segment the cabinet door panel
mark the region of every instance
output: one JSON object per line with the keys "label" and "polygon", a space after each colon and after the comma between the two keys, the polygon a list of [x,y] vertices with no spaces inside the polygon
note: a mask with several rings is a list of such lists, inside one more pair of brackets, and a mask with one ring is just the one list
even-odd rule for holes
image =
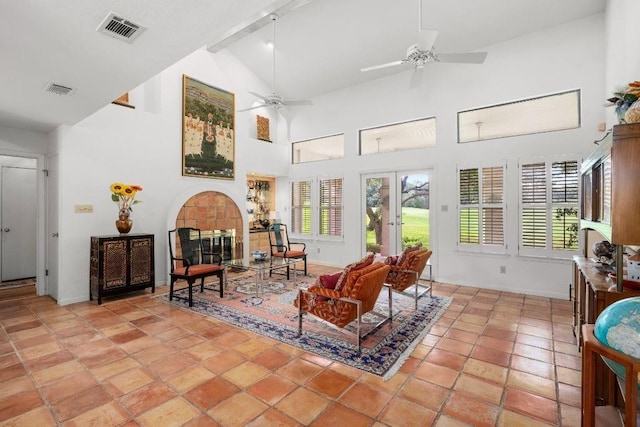
{"label": "cabinet door panel", "polygon": [[640,135],[640,125],[619,125],[614,127],[613,140],[611,155],[612,165],[612,243],[623,245],[640,245],[640,222],[637,217],[640,210],[640,198],[637,194],[640,181]]}

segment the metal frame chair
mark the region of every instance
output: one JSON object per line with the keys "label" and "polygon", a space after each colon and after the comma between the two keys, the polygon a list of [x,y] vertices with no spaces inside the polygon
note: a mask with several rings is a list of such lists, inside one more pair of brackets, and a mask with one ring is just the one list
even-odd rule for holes
{"label": "metal frame chair", "polygon": [[[193,306],[193,286],[197,280],[200,280],[200,293],[205,289],[204,283],[206,277],[216,276],[220,279],[218,289],[211,287],[205,287],[210,290],[219,290],[220,299],[224,296],[224,285],[225,267],[221,265],[222,258],[221,254],[205,252],[200,230],[192,227],[175,228],[168,232],[171,263],[169,300],[175,298],[187,300],[190,307]],[[174,286],[177,280],[185,280],[188,285],[188,299],[174,294]]]}
{"label": "metal frame chair", "polygon": [[[421,284],[419,281],[422,274],[433,251],[426,249],[417,249],[417,250],[406,253],[403,262],[399,265],[391,265],[391,269],[387,278],[385,284],[396,292],[414,298],[415,302],[415,311],[418,307],[418,299],[423,295],[428,292],[431,297],[432,293],[432,287],[430,283],[429,285]],[[414,285],[414,295],[404,291],[405,290]],[[419,288],[424,288],[420,293]]]}
{"label": "metal frame chair", "polygon": [[[288,236],[287,228],[285,224],[272,224],[268,229],[270,247],[271,263],[273,258],[296,259],[302,259],[304,262],[304,275],[307,276],[307,260],[306,245],[305,243],[293,242],[289,241]],[[288,266],[286,269],[287,281],[290,277],[290,269]],[[270,270],[269,275],[272,275],[273,270]]]}
{"label": "metal frame chair", "polygon": [[[355,320],[358,351],[361,351],[362,340],[380,328],[384,324],[391,320],[391,316],[386,316],[373,310],[391,266],[380,263],[375,263],[349,272],[344,285],[340,290],[329,289],[319,285],[299,289],[298,296],[294,303],[298,308],[298,335],[302,334],[303,313],[308,313],[320,318],[334,325],[339,328],[343,328]],[[383,319],[364,335],[362,333],[362,316],[366,313],[374,314]],[[389,287],[389,311],[391,314],[391,290]]]}

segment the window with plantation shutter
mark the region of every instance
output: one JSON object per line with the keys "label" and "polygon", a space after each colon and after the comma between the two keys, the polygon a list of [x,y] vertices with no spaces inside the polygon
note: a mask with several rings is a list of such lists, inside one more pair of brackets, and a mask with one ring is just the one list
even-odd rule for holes
{"label": "window with plantation shutter", "polygon": [[459,239],[460,243],[479,244],[479,189],[478,168],[473,169],[463,169],[459,171],[459,187],[460,207]]}
{"label": "window with plantation shutter", "polygon": [[297,181],[295,182],[291,182],[291,220],[290,229],[291,233],[302,234],[306,234],[310,235],[312,231],[312,214],[311,197],[312,181]]}
{"label": "window with plantation shutter", "polygon": [[504,210],[503,206],[504,198],[504,169],[501,167],[482,168],[482,218],[484,243],[490,245],[504,245]]}
{"label": "window with plantation shutter", "polygon": [[491,252],[501,252],[505,250],[505,201],[504,193],[505,189],[504,174],[505,165],[477,168],[465,168],[459,169],[458,177],[459,181],[459,242],[460,246],[472,247],[476,250]]}
{"label": "window with plantation shutter", "polygon": [[324,236],[342,236],[343,212],[343,198],[342,177],[335,179],[324,179],[319,181],[319,235]]}
{"label": "window with plantation shutter", "polygon": [[528,163],[521,163],[520,168],[520,247],[519,253],[527,255],[554,257],[566,257],[578,249],[578,240],[579,164],[577,160],[539,161]]}

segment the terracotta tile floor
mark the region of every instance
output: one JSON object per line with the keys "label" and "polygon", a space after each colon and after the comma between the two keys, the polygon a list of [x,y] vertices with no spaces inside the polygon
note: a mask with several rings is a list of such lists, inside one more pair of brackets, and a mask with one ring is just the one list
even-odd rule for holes
{"label": "terracotta tile floor", "polygon": [[[0,425],[31,426],[115,426],[119,425],[166,426],[270,426],[274,425],[353,426],[523,426],[580,426],[580,358],[571,329],[571,305],[567,301],[436,283],[434,294],[450,296],[455,300],[396,375],[387,381],[243,330],[160,302],[148,292],[107,299],[99,307],[95,301],[60,307],[49,297],[23,296],[12,300],[10,294],[0,294]],[[313,274],[336,270],[311,265]],[[160,287],[155,294],[168,291]]]}

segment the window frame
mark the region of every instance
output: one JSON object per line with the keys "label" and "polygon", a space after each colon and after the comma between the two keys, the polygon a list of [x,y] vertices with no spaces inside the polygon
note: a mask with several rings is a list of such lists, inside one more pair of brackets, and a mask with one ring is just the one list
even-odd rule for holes
{"label": "window frame", "polygon": [[[456,131],[457,129],[457,143],[460,144],[474,143],[484,141],[530,135],[568,130],[580,128],[581,124],[581,89],[577,88],[525,98],[479,107],[459,111],[456,118],[457,122]],[[485,137],[480,137],[481,128],[486,122],[482,120],[481,111],[485,110],[496,109],[518,104],[522,105],[528,102],[537,101],[548,98],[566,95],[576,93],[576,110],[577,116],[575,125],[553,128],[542,128],[532,131],[521,131],[493,136]],[[478,138],[461,140],[463,132],[461,132],[462,122],[468,125],[468,121],[460,119],[462,114],[478,112],[477,114]],[[502,123],[508,120],[495,121],[492,123]],[[550,110],[546,107],[544,111]],[[506,112],[502,114],[506,117]]]}
{"label": "window frame", "polygon": [[[289,181],[290,198],[289,201],[290,216],[289,214],[289,232],[293,235],[297,235],[303,237],[309,237],[313,236],[313,214],[314,210],[313,199],[314,199],[313,194],[314,183],[312,179],[298,179]],[[304,206],[304,200],[307,200],[303,194],[299,194],[302,204],[294,204],[294,198],[296,194],[301,192],[295,189],[296,184],[308,184],[309,191],[308,192],[308,206]],[[305,210],[307,210],[309,224],[308,225],[309,229],[308,233],[304,232],[305,218]],[[300,212],[299,219],[294,218],[295,212]],[[300,222],[301,226],[300,230],[296,227],[297,222]]]}
{"label": "window frame", "polygon": [[[311,163],[331,160],[342,159],[344,158],[345,150],[345,144],[344,133],[338,133],[334,134],[292,142],[291,145],[291,164],[298,164]],[[337,156],[330,156],[323,158],[317,158],[319,159],[300,161],[299,157],[296,161],[296,147],[302,147],[306,144],[317,143],[326,140],[339,137],[342,139],[339,141],[342,145],[341,155]]]}
{"label": "window frame", "polygon": [[[289,233],[294,236],[300,239],[312,239],[330,241],[343,241],[344,237],[344,176],[337,177],[322,177],[291,179],[289,182],[290,197],[289,202]],[[340,206],[334,205],[329,206],[330,209],[339,210],[338,216],[340,221],[339,227],[340,231],[340,235],[321,234],[322,230],[321,223],[321,212],[323,208],[321,201],[321,182],[326,181],[334,181],[340,179]],[[296,210],[301,211],[304,207],[293,206],[294,196],[294,185],[308,182],[309,188],[309,203],[307,209],[308,214],[310,231],[308,233],[302,232],[294,227],[295,221],[294,217]]]}
{"label": "window frame", "polygon": [[[337,177],[331,178],[325,177],[318,179],[317,214],[317,237],[323,239],[338,239],[342,240],[344,236],[344,177]],[[339,230],[339,234],[325,233],[323,227],[323,212],[326,210],[329,217],[338,217],[339,223],[337,227]],[[325,191],[323,191],[323,183],[335,183],[339,180],[339,195],[329,195],[329,200],[325,202]],[[329,221],[328,229],[336,228],[332,221]],[[335,186],[330,184],[332,190],[336,190]],[[339,203],[334,203],[337,198]]]}
{"label": "window frame", "polygon": [[[578,155],[563,155],[534,158],[518,159],[518,255],[522,256],[551,259],[569,259],[580,253],[579,228],[581,204],[580,183],[580,167],[583,159]],[[545,216],[545,248],[525,247],[524,242],[524,230],[523,209],[540,209],[544,203],[538,202],[525,203],[523,199],[524,195],[523,180],[523,167],[537,164],[544,164],[545,176],[545,200],[544,204]],[[576,226],[575,249],[555,249],[553,240],[554,212],[557,208],[574,208],[576,212]],[[575,202],[554,202],[553,197],[553,165],[559,163],[568,163],[575,162],[575,177],[573,186],[576,194]]]}
{"label": "window frame", "polygon": [[[459,164],[456,169],[457,193],[457,246],[459,250],[471,252],[476,252],[492,254],[506,254],[507,250],[507,229],[506,225],[507,219],[507,166],[506,161],[503,161],[479,164]],[[484,217],[483,213],[489,209],[501,209],[502,213],[502,244],[487,243],[486,230],[484,226]],[[484,200],[484,188],[485,184],[484,171],[497,168],[500,168],[502,173],[502,181],[501,202],[489,202]],[[465,207],[472,209],[477,209],[477,217],[478,243],[462,242],[461,228],[462,212]],[[477,201],[470,203],[463,203],[461,188],[461,172],[465,170],[477,170]]]}
{"label": "window frame", "polygon": [[[371,155],[384,154],[429,148],[435,147],[437,144],[437,117],[434,115],[395,123],[391,123],[383,125],[375,126],[358,130],[358,156],[367,156]],[[431,120],[433,123],[433,142],[426,145],[417,146],[408,148],[394,149],[385,149],[381,151],[379,144],[377,152],[371,152],[363,153],[363,133],[372,132],[381,135],[392,133],[392,129],[400,127],[404,125],[411,124],[418,122],[426,122]]]}

